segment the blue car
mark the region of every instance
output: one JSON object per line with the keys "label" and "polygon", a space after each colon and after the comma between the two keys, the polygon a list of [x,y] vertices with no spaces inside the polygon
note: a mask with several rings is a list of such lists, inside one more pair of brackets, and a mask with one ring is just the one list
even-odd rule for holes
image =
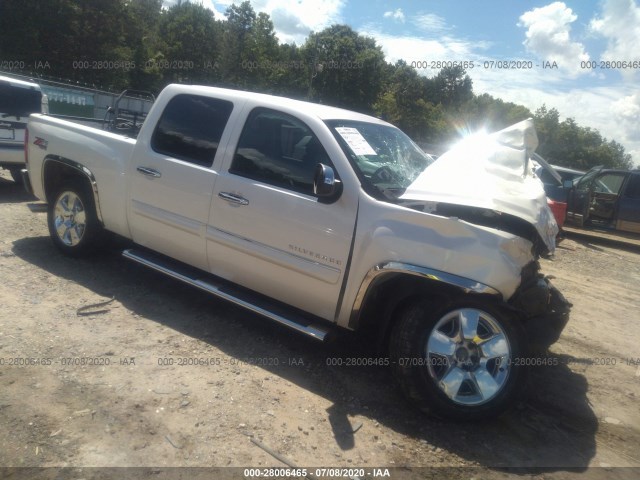
{"label": "blue car", "polygon": [[623,170],[605,169],[600,165],[590,170],[575,182],[568,195],[567,222],[582,226],[593,226],[627,232],[640,233],[640,170]]}

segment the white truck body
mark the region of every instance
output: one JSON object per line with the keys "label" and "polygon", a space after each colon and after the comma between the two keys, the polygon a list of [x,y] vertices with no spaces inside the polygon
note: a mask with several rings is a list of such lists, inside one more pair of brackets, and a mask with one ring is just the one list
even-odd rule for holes
{"label": "white truck body", "polygon": [[[92,189],[99,226],[152,250],[332,324],[355,330],[366,322],[367,305],[374,300],[374,289],[391,279],[408,278],[451,288],[463,295],[489,296],[506,305],[523,295],[524,272],[542,251],[554,251],[555,224],[540,184],[526,164],[536,142],[532,124],[526,121],[505,132],[481,139],[482,150],[468,143],[441,158],[418,175],[400,195],[383,199],[392,189],[364,187],[365,182],[391,183],[396,175],[385,163],[369,167],[383,158],[381,148],[373,148],[372,132],[402,135],[394,127],[378,119],[344,110],[265,95],[209,87],[170,85],[159,95],[136,140],[41,115],[32,115],[29,122],[28,173],[32,191],[39,199],[65,207],[56,197],[66,176],[82,177]],[[182,128],[169,123],[175,105],[187,100],[201,104],[229,105],[228,118],[213,146],[177,131]],[[323,150],[316,163],[329,163],[341,188],[329,201],[300,186],[298,173],[316,140]],[[209,148],[216,153],[207,165],[166,154],[176,141],[195,149]],[[286,161],[295,165],[281,178],[278,167],[271,167],[263,153],[269,148],[278,150]],[[463,210],[461,215],[445,215],[437,207],[445,204]],[[464,165],[475,168],[476,183],[458,169]],[[524,313],[525,318],[538,316],[538,310]],[[361,171],[359,167],[376,169],[374,174]],[[262,134],[276,125],[278,133]],[[377,310],[388,301],[378,298]],[[257,163],[262,169],[249,170]],[[518,303],[508,308],[522,309]]]}

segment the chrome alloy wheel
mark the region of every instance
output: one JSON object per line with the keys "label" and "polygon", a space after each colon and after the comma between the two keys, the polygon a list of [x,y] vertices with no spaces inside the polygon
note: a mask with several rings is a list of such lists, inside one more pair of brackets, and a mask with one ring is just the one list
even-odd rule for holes
{"label": "chrome alloy wheel", "polygon": [[58,195],[54,210],[54,225],[58,237],[65,245],[73,247],[79,244],[82,239],[86,228],[86,217],[85,208],[80,197],[74,191],[64,191]]}
{"label": "chrome alloy wheel", "polygon": [[511,364],[511,349],[506,333],[497,320],[486,312],[472,307],[449,312],[436,323],[428,338],[426,349],[427,367],[429,374],[439,388],[449,399],[458,404],[467,406],[484,404],[497,396],[507,382]]}

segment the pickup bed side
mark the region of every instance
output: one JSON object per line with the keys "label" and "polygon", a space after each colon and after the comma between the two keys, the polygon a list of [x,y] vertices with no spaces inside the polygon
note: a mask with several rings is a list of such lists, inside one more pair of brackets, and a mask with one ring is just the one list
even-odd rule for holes
{"label": "pickup bed side", "polygon": [[36,114],[30,116],[28,127],[29,133],[28,157],[31,187],[38,198],[49,201],[70,177],[77,177],[90,184],[95,190],[96,206],[99,219],[105,228],[113,232],[129,238],[130,234],[126,216],[127,180],[127,169],[136,141],[132,139],[98,129],[58,119],[44,115]]}

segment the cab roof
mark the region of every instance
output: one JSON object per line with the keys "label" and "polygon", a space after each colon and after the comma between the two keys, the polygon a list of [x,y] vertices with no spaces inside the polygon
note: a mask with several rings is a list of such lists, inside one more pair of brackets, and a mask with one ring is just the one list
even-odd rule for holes
{"label": "cab roof", "polygon": [[184,85],[172,84],[166,88],[176,89],[175,93],[191,93],[205,95],[219,95],[227,97],[234,96],[239,99],[243,99],[255,104],[254,106],[260,106],[278,109],[287,108],[298,111],[302,111],[315,116],[322,120],[350,120],[392,126],[392,125],[378,118],[364,114],[340,108],[278,96],[252,92],[217,87],[190,85]]}

